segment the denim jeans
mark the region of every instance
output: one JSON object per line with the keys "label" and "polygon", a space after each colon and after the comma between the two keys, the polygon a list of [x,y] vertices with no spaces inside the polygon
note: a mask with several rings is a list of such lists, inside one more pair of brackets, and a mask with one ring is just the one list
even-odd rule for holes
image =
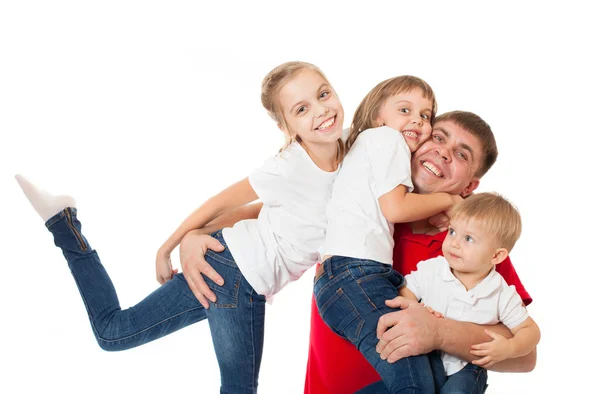
{"label": "denim jeans", "polygon": [[323,274],[315,280],[314,290],[316,303],[323,321],[336,333],[351,342],[377,371],[390,393],[433,393],[435,389],[432,371],[427,355],[423,355],[404,358],[393,364],[381,359],[375,348],[377,343],[376,329],[379,318],[386,313],[397,311],[385,305],[385,300],[398,296],[398,288],[403,284],[404,278],[389,265],[374,261],[338,256],[333,256],[323,263]]}
{"label": "denim jeans", "polygon": [[484,393],[487,387],[487,370],[469,363],[461,370],[452,375],[448,376],[446,381],[441,388],[440,394],[480,394]]}
{"label": "denim jeans", "polygon": [[225,251],[218,253],[208,251],[205,256],[206,261],[224,278],[225,286],[219,286],[206,277],[204,279],[217,296],[217,301],[207,310],[197,301],[182,274],[176,275],[136,305],[126,309],[121,309],[115,289],[97,254],[83,235],[76,208],[67,208],[47,221],[46,226],[53,235],[56,246],[62,249],[85,305],[94,335],[101,348],[108,351],[126,350],[155,340],[201,320],[208,319],[221,374],[221,393],[256,393],[263,346],[264,328],[265,297],[256,293],[242,275],[225,243],[220,230],[212,235],[225,246]]}
{"label": "denim jeans", "polygon": [[[484,369],[469,363],[460,371],[448,377],[446,377],[442,361],[441,362],[440,352],[436,350],[427,355],[429,359],[432,370],[435,383],[435,393],[446,394],[483,394],[487,387],[487,371]],[[378,381],[356,392],[356,394],[387,394],[389,393],[383,381]]]}

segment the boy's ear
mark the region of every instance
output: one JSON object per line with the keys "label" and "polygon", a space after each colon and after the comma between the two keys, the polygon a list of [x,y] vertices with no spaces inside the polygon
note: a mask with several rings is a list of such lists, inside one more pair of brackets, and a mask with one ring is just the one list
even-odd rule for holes
{"label": "boy's ear", "polygon": [[498,248],[494,253],[491,260],[492,264],[496,265],[504,261],[508,256],[508,250],[505,248]]}
{"label": "boy's ear", "polygon": [[479,186],[480,182],[481,181],[477,178],[473,178],[470,183],[466,186],[464,190],[460,193],[461,197],[465,198],[469,196]]}

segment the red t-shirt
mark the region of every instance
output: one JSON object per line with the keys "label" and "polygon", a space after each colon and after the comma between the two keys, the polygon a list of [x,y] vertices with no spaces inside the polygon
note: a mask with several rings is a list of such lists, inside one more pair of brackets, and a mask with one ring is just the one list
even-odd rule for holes
{"label": "red t-shirt", "polygon": [[[305,394],[341,394],[352,393],[380,379],[379,375],[354,346],[331,331],[320,317],[313,297],[312,306],[311,327],[309,353],[305,386]],[[403,274],[408,274],[415,270],[418,262],[442,255],[442,244],[447,232],[432,236],[420,234],[413,234],[409,224],[396,224],[394,237],[395,245],[393,258],[394,262],[394,269]],[[509,258],[504,261],[496,266],[497,272],[501,274],[508,284],[514,286],[526,305],[533,301],[523,286]]]}

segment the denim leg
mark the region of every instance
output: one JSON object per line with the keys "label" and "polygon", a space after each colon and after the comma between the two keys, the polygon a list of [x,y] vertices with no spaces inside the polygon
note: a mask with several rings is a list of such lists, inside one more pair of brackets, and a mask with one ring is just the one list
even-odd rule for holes
{"label": "denim leg", "polygon": [[218,286],[206,277],[207,285],[217,294],[217,303],[211,303],[210,308],[206,311],[212,335],[213,343],[219,364],[221,376],[221,394],[234,394],[257,393],[259,371],[262,356],[264,335],[265,303],[265,297],[257,294],[243,276],[233,259],[223,241],[217,237],[225,247],[225,251],[218,253],[208,251],[205,257],[208,262],[223,278],[225,282],[223,286]]}
{"label": "denim leg", "polygon": [[55,243],[63,252],[87,310],[93,332],[101,348],[108,351],[126,350],[157,339],[206,318],[205,310],[192,293],[183,276],[179,274],[156,290],[135,306],[122,311],[112,281],[101,263],[98,255],[81,232],[81,224],[77,218],[77,209],[68,207],[47,221],[46,226],[53,235]]}
{"label": "denim leg", "polygon": [[324,274],[316,280],[314,291],[319,312],[326,324],[339,335],[352,342],[378,372],[390,393],[434,393],[434,383],[428,357],[423,355],[404,358],[392,364],[382,359],[375,349],[377,342],[376,329],[379,318],[386,313],[398,311],[386,306],[384,301],[396,297],[404,278],[388,265],[368,260],[360,260],[334,256],[324,263]]}
{"label": "denim leg", "polygon": [[[428,356],[433,376],[435,387],[435,393],[439,393],[441,388],[447,380],[440,354],[441,353],[437,350],[431,352],[426,356]],[[380,380],[356,392],[356,394],[388,394],[389,392],[386,387],[383,381]]]}
{"label": "denim leg", "polygon": [[435,391],[436,393],[440,392],[441,387],[446,383],[447,379],[446,373],[444,367],[441,357],[441,353],[439,350],[435,350],[426,355],[428,356],[432,372],[435,386]]}
{"label": "denim leg", "polygon": [[380,380],[365,387],[355,392],[355,394],[388,394],[389,392],[385,384],[382,380]]}
{"label": "denim leg", "polygon": [[448,377],[447,381],[441,389],[440,394],[480,394],[484,393],[487,387],[487,370],[469,363],[460,371]]}

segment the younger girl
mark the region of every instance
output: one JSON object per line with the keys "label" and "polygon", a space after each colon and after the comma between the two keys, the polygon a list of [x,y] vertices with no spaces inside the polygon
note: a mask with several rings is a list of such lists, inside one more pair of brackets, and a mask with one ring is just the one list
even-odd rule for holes
{"label": "younger girl", "polygon": [[325,211],[344,151],[341,139],[344,112],[338,97],[322,72],[315,65],[299,62],[290,62],[278,66],[265,77],[262,86],[262,101],[265,108],[285,134],[287,142],[278,155],[268,160],[247,178],[231,186],[206,202],[183,222],[158,251],[157,268],[162,267],[162,275],[168,277],[172,274],[169,256],[187,232],[215,221],[226,224],[224,218],[236,208],[260,198],[264,204],[258,219],[240,221],[235,226],[212,234],[225,246],[222,252],[207,251],[205,258],[224,280],[222,287],[207,279],[208,284],[219,294],[217,300],[207,310],[199,304],[181,274],[176,275],[138,304],[126,310],[121,310],[114,287],[96,253],[82,233],[74,200],[67,196],[54,196],[37,189],[23,177],[16,175],[20,186],[53,235],[56,245],[62,249],[86,306],[93,330],[99,344],[104,350],[123,350],[143,344],[168,334],[194,322],[208,318],[214,345],[220,368],[222,393],[256,393],[263,345],[265,301],[319,260],[318,250],[324,242],[326,219]]}
{"label": "younger girl", "polygon": [[445,210],[463,199],[444,193],[421,195],[412,193],[411,168],[411,155],[431,134],[431,122],[436,110],[435,98],[431,87],[421,79],[409,75],[384,81],[378,85],[365,97],[355,114],[347,144],[349,152],[334,184],[332,197],[327,208],[328,225],[324,250],[324,262],[317,272],[314,289],[317,306],[324,321],[336,333],[352,342],[378,372],[390,392],[434,393],[434,381],[427,356],[405,358],[393,364],[381,359],[375,348],[377,343],[376,328],[380,316],[393,310],[385,305],[385,300],[395,298],[404,278],[392,269],[393,223],[414,221],[426,218]]}

